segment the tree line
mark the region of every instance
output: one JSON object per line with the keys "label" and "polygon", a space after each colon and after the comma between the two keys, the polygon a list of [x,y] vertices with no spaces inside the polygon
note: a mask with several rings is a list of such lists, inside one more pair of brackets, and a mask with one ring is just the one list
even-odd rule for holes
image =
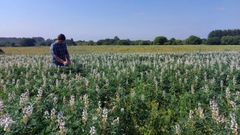
{"label": "tree line", "polygon": [[[35,37],[31,38],[0,38],[0,46],[5,47],[11,46],[14,47],[19,47],[23,46],[23,47],[40,46],[48,46],[52,44],[55,40],[51,39],[47,39],[45,40],[44,38],[40,37]],[[66,40],[67,44],[72,45],[77,45],[75,41],[72,39],[68,39]]]}
{"label": "tree line", "polygon": [[[76,46],[77,45],[198,45],[202,44],[215,45],[240,45],[240,29],[235,29],[231,30],[215,30],[210,32],[207,39],[203,39],[197,36],[192,35],[188,37],[188,38],[184,40],[172,38],[168,39],[167,37],[163,36],[157,36],[153,41],[149,40],[140,40],[120,39],[117,35],[113,38],[101,39],[97,41],[92,41],[94,40],[87,41],[83,40],[75,41],[71,39],[66,40],[67,44]],[[34,37],[32,38],[0,38],[0,46],[48,46],[54,42],[54,40],[53,39],[49,39],[45,40],[44,38],[40,37]]]}

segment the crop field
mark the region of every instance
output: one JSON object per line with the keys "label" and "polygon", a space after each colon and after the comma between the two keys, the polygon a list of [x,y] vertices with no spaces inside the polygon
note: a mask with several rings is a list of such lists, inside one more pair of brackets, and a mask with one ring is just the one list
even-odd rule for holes
{"label": "crop field", "polygon": [[86,135],[100,134],[105,135],[111,134],[122,135],[141,135],[178,134],[188,135],[196,134],[200,135],[205,134],[230,134],[237,135],[239,131],[240,115],[240,111],[239,107],[240,103],[240,54],[232,52],[211,52],[213,53],[163,54],[138,53],[132,54],[126,53],[82,54],[72,55],[73,64],[70,67],[60,68],[49,67],[50,56],[46,56],[4,55],[0,57],[0,134],[15,135],[31,135],[35,134],[48,135]]}
{"label": "crop field", "polygon": [[[70,53],[73,54],[79,54],[100,53],[186,53],[207,52],[230,52],[235,51],[240,52],[240,45],[223,45],[219,46],[215,45],[178,45],[158,46],[160,45],[152,46],[123,46],[109,45],[107,46],[69,46],[68,48]],[[8,55],[49,55],[49,47],[2,47],[1,49]]]}

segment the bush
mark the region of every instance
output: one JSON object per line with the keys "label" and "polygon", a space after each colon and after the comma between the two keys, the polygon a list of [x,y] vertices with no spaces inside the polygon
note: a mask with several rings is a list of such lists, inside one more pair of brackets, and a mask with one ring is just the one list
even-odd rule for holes
{"label": "bush", "polygon": [[221,44],[226,45],[239,45],[240,43],[240,36],[225,36],[221,38]]}
{"label": "bush", "polygon": [[228,30],[215,30],[209,33],[208,38],[211,38],[216,37],[221,38],[225,36],[240,36],[240,29],[235,29],[231,30],[232,29]]}
{"label": "bush", "polygon": [[165,37],[163,36],[160,36],[156,37],[154,41],[154,45],[163,45],[169,40]]}
{"label": "bush", "polygon": [[36,42],[34,39],[30,38],[22,38],[20,42],[20,45],[23,46],[35,46]]}
{"label": "bush", "polygon": [[117,40],[117,45],[130,45],[131,43],[131,41],[129,40],[119,40],[118,42]]}
{"label": "bush", "polygon": [[208,38],[207,43],[209,45],[220,45],[221,43],[221,42],[220,38],[216,37],[211,37],[213,38]]}
{"label": "bush", "polygon": [[186,38],[186,44],[191,45],[197,45],[202,43],[202,42],[201,38],[200,38],[196,36],[192,36],[194,35],[190,36],[187,40]]}

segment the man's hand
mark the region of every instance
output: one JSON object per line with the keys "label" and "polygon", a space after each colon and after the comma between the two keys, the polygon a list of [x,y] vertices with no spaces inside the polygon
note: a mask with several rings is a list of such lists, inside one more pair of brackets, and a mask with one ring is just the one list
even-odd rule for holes
{"label": "man's hand", "polygon": [[68,60],[67,60],[63,62],[64,66],[70,65],[72,63]]}
{"label": "man's hand", "polygon": [[64,66],[68,65],[68,61],[65,61],[63,62]]}

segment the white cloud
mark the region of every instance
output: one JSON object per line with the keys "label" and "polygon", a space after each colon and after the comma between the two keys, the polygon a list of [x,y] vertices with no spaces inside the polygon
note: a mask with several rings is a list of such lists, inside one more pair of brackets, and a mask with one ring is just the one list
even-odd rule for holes
{"label": "white cloud", "polygon": [[216,10],[219,11],[225,11],[225,7],[217,7]]}

